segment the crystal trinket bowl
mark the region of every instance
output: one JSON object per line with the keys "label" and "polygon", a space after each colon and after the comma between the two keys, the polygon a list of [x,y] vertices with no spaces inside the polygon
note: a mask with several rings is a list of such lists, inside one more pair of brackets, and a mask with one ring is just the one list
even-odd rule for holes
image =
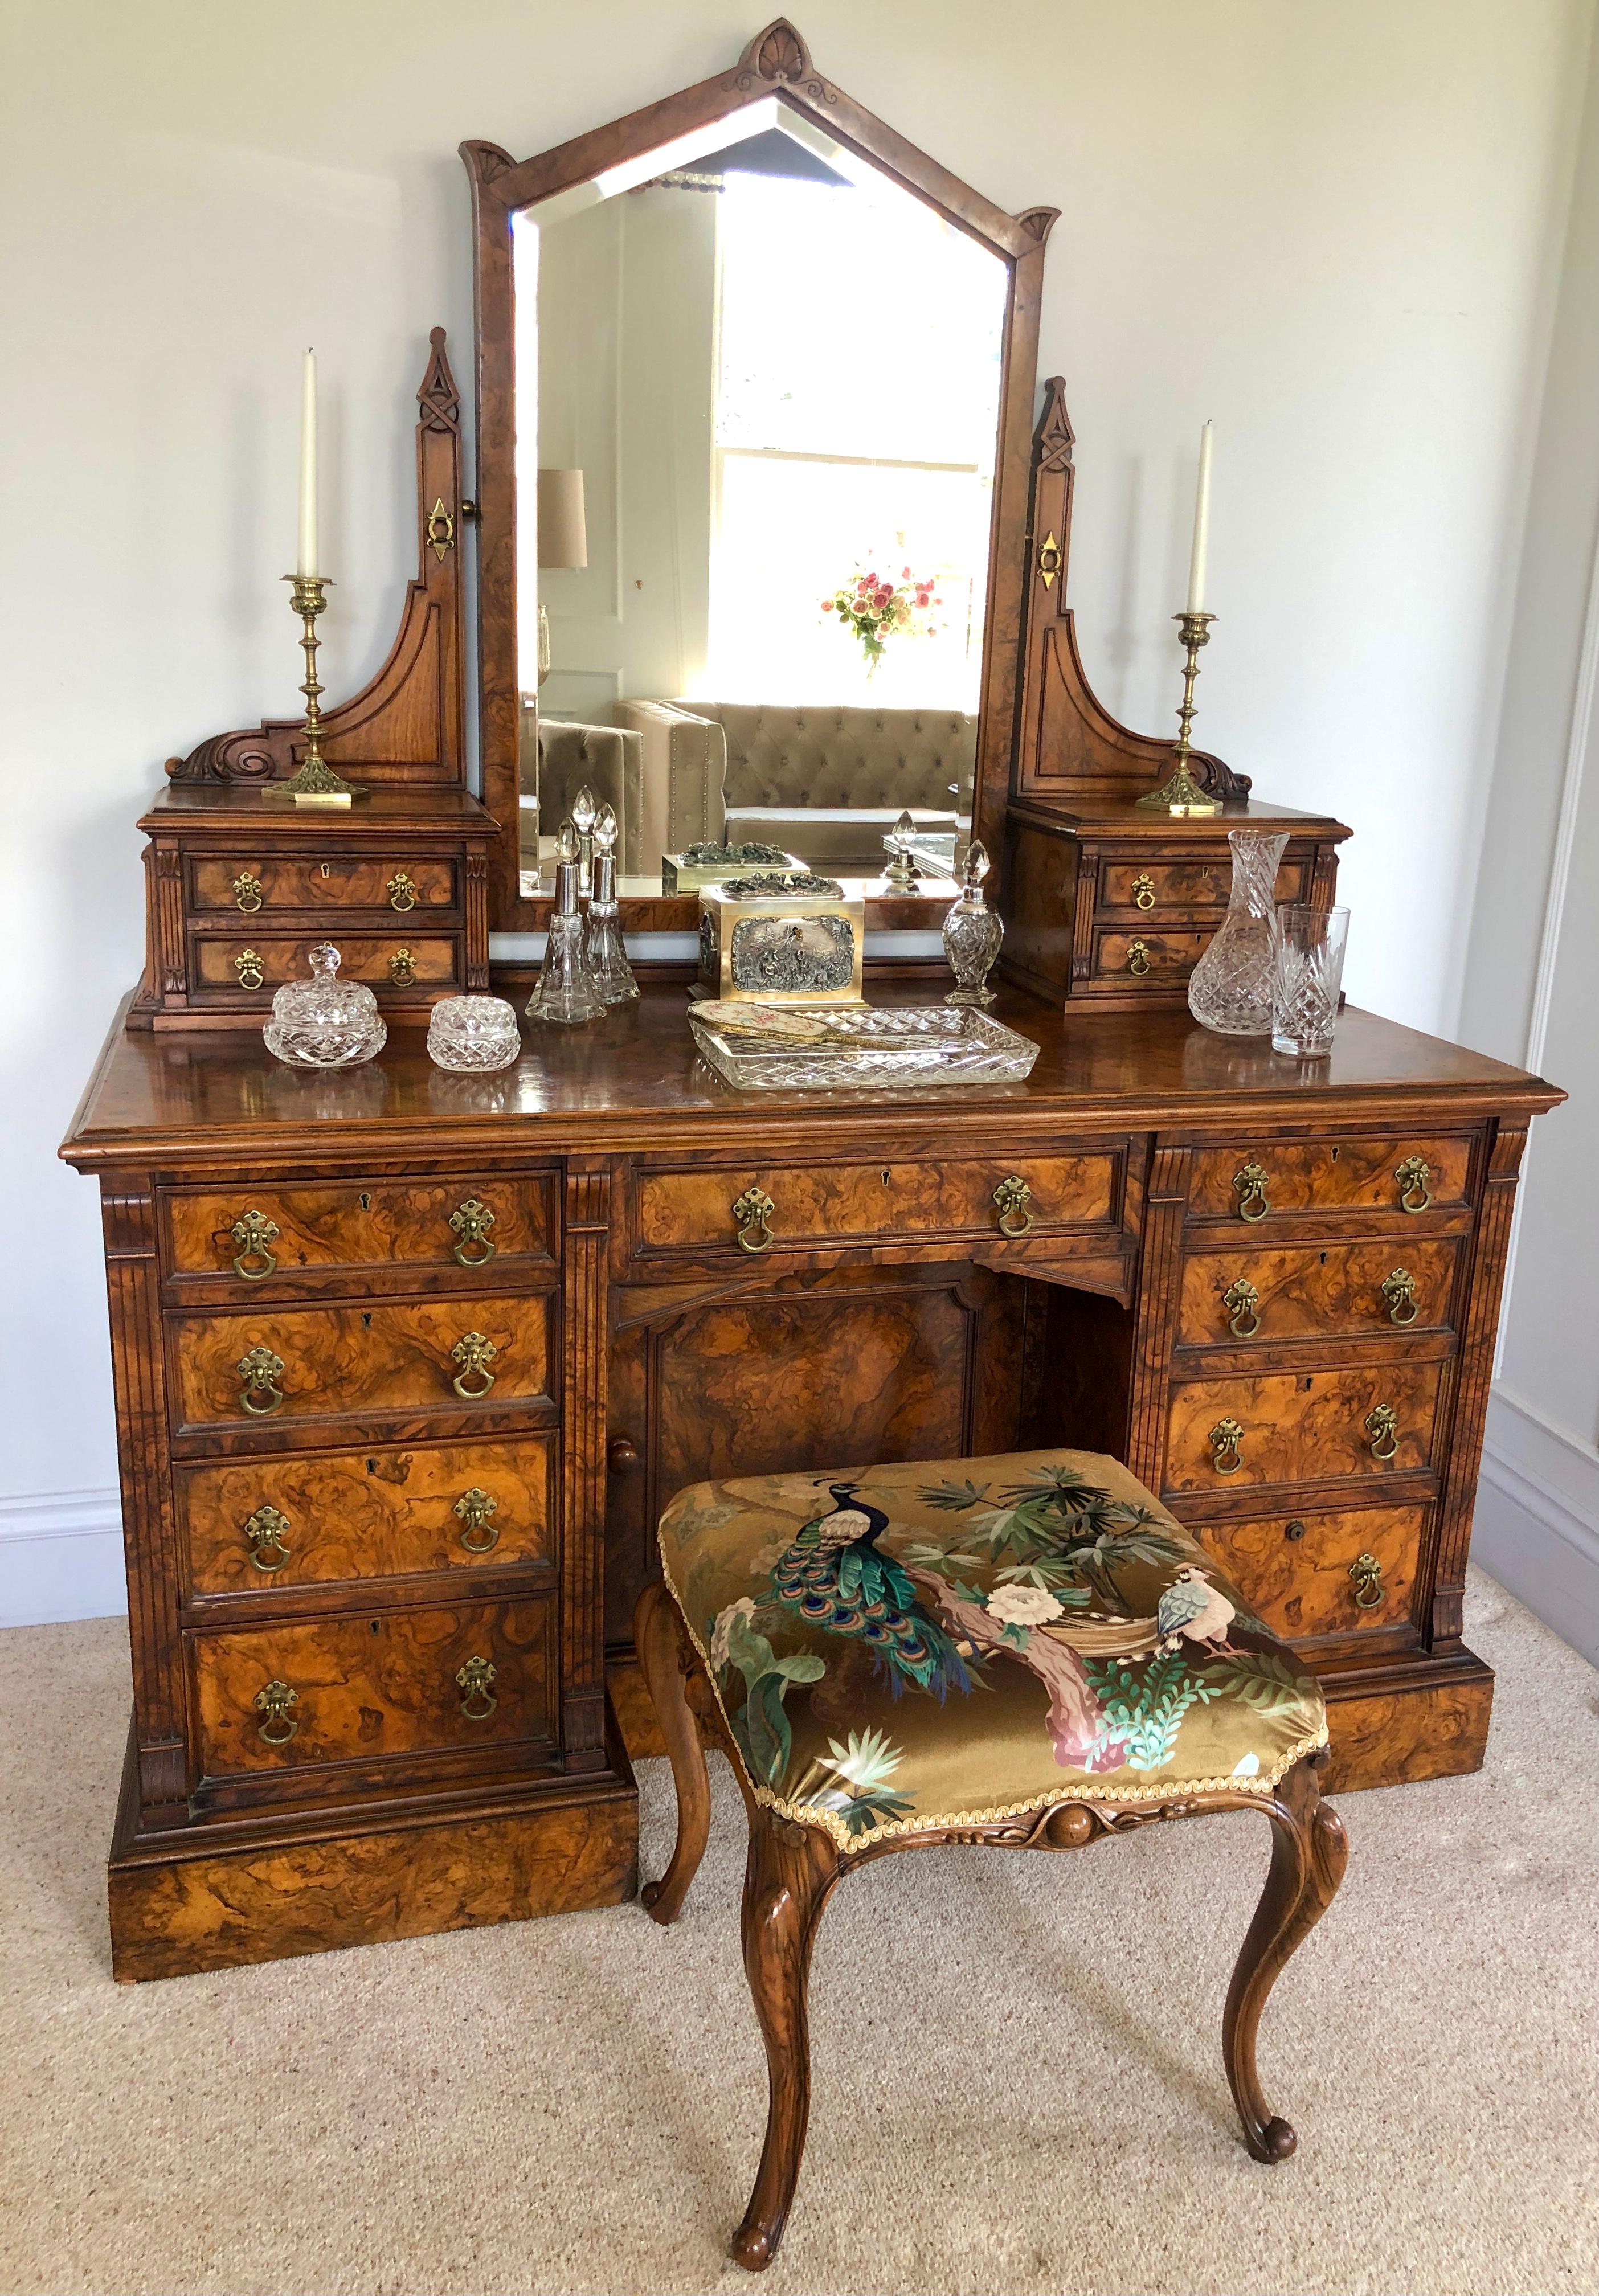
{"label": "crystal trinket bowl", "polygon": [[454,1071],[486,1072],[504,1069],[519,1057],[521,1039],[513,1007],[503,998],[485,994],[468,994],[444,999],[432,1005],[426,1040],[429,1057],[437,1067]]}
{"label": "crystal trinket bowl", "polygon": [[372,1058],[386,1044],[387,1025],[379,1014],[373,991],[358,982],[337,980],[341,954],[334,945],[322,942],[308,951],[311,979],[284,984],[275,992],[272,1016],[262,1027],[266,1047],[279,1060],[294,1066],[318,1068],[350,1067]]}
{"label": "crystal trinket bowl", "polygon": [[939,1007],[811,1007],[811,1018],[826,1022],[825,1033],[814,1041],[788,1041],[766,1033],[747,1032],[724,1019],[708,1020],[691,1006],[690,1023],[696,1046],[708,1065],[728,1083],[744,1089],[786,1091],[824,1089],[900,1089],[1017,1081],[1028,1077],[1038,1055],[1039,1046],[976,1009]]}

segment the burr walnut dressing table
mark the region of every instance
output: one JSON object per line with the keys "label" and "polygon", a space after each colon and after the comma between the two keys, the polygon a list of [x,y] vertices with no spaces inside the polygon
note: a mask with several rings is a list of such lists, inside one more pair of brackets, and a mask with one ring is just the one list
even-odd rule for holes
{"label": "burr walnut dressing table", "polygon": [[[775,24],[724,75],[533,162],[470,144],[479,231],[479,493],[463,500],[455,385],[437,332],[419,400],[418,572],[385,670],[324,721],[325,754],[373,795],[337,817],[262,801],[299,760],[291,725],[203,742],[148,816],[149,955],[62,1150],[102,1186],[134,1660],[134,1715],[109,1879],[115,1971],[129,1980],[619,1900],[634,1888],[636,1803],[628,1753],[656,1744],[629,1638],[664,1502],[704,1478],[1062,1445],[1113,1453],[1200,1537],[1321,1676],[1330,1705],[1333,1790],[1469,1770],[1482,1759],[1493,1677],[1462,1642],[1462,1588],[1513,1194],[1529,1119],[1562,1097],[1540,1080],[1359,1012],[1344,1015],[1331,1061],[1302,1067],[1190,1023],[1182,984],[1226,900],[1226,829],[1259,818],[1290,830],[1281,890],[1330,900],[1342,824],[1262,804],[1216,758],[1191,760],[1221,811],[1179,820],[1135,804],[1171,770],[1174,746],[1116,726],[1086,688],[1063,603],[1072,443],[1058,385],[1034,422],[1034,342],[1048,211],[1006,217],[820,78],[793,29]],[[894,1097],[734,1094],[698,1064],[685,1023],[685,966],[648,966],[641,1004],[582,1029],[530,1029],[517,1067],[483,1078],[431,1070],[420,1025],[434,996],[488,978],[489,924],[525,930],[545,914],[524,826],[511,303],[515,217],[609,168],[650,182],[648,153],[725,147],[758,102],[822,149],[873,165],[994,254],[1006,283],[972,826],[1000,857],[1008,964],[997,1013],[1042,1046],[1027,1083]],[[342,1074],[282,1068],[258,1035],[272,987],[330,933],[379,994],[391,1032],[377,1062]],[[479,513],[483,798],[466,789],[460,550]],[[947,984],[941,967],[867,964],[868,996],[926,1003]],[[867,884],[869,925],[933,920],[937,904]],[[693,925],[694,900],[658,896],[632,906],[631,930]],[[773,1206],[758,1226],[737,1208],[752,1189]]]}

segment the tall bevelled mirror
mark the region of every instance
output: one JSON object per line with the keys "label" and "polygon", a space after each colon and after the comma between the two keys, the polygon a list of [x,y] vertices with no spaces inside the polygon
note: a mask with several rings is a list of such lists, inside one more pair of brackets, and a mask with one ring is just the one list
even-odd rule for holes
{"label": "tall bevelled mirror", "polygon": [[[660,898],[663,859],[693,843],[759,844],[834,876],[881,879],[886,832],[908,810],[924,867],[947,870],[972,832],[993,646],[1013,641],[1014,615],[995,615],[994,582],[1009,384],[1013,402],[1018,251],[1041,251],[1042,233],[997,215],[773,45],[773,27],[734,73],[506,176],[472,145],[480,206],[480,291],[503,286],[511,324],[501,347],[486,310],[484,376],[504,374],[504,398],[484,399],[485,734],[501,773],[486,793],[503,822],[514,785],[514,852],[501,914],[540,898],[560,824],[581,785],[616,808],[624,896]],[[490,459],[509,447],[509,482],[496,499]]]}

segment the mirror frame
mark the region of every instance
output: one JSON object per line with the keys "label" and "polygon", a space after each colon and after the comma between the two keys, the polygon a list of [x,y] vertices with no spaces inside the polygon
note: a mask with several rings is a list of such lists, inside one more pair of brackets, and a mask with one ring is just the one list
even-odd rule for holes
{"label": "mirror frame", "polygon": [[[998,859],[1010,786],[1026,586],[1026,542],[1039,314],[1046,243],[1058,209],[1039,207],[1013,217],[960,180],[816,71],[805,42],[789,20],[778,18],[753,38],[732,69],[520,163],[496,144],[470,140],[459,147],[472,181],[475,240],[479,668],[483,800],[500,827],[491,865],[490,922],[496,931],[542,930],[550,902],[522,896],[518,841],[518,688],[512,218],[519,210],[736,112],[764,95],[778,94],[834,138],[862,154],[999,257],[1009,270],[974,786],[973,830]],[[635,930],[693,930],[697,896],[623,899],[623,922]],[[868,903],[868,926],[921,922],[914,895]]]}

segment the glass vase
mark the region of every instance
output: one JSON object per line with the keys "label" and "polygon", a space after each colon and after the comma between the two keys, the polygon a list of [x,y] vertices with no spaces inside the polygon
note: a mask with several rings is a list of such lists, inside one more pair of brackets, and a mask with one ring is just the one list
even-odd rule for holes
{"label": "glass vase", "polygon": [[1188,1005],[1195,1020],[1217,1033],[1244,1037],[1269,1035],[1272,1029],[1275,885],[1288,832],[1235,830],[1228,833],[1234,863],[1228,913],[1195,966],[1188,985]]}

